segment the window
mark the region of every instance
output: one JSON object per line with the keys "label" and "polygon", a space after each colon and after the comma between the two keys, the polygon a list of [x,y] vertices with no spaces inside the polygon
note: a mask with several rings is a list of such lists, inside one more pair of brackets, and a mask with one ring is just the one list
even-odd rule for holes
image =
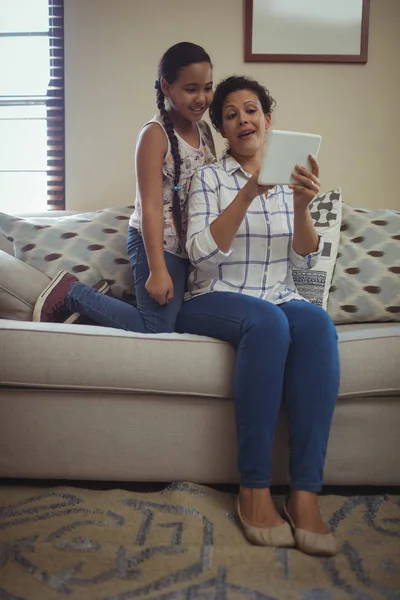
{"label": "window", "polygon": [[50,209],[61,209],[65,207],[64,131],[63,0],[0,0],[0,211],[12,213],[35,212]]}

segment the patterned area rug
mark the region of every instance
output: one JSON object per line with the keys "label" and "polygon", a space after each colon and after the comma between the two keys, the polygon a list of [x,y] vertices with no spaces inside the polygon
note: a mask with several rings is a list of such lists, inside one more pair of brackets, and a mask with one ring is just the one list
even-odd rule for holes
{"label": "patterned area rug", "polygon": [[342,552],[333,559],[311,558],[297,551],[254,547],[246,542],[236,521],[233,496],[199,485],[178,482],[157,493],[142,493],[118,490],[100,491],[75,488],[37,488],[6,486],[0,487],[0,600],[98,600],[126,600],[136,598],[158,600],[231,600],[254,599],[345,600],[400,599],[400,496],[325,496],[320,499],[324,516],[342,544]]}

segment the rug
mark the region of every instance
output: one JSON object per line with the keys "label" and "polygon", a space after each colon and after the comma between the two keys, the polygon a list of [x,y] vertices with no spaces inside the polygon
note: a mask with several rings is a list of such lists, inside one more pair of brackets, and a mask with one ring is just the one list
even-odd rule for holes
{"label": "rug", "polygon": [[175,483],[156,493],[141,493],[121,490],[101,491],[68,487],[40,488],[13,486],[0,486],[0,600],[126,600],[136,598],[158,600],[244,600],[285,600],[400,599],[400,496],[321,496],[320,501],[323,515],[342,544],[342,551],[334,558],[313,558],[296,551],[251,546],[244,538],[235,516],[233,495],[190,483]]}

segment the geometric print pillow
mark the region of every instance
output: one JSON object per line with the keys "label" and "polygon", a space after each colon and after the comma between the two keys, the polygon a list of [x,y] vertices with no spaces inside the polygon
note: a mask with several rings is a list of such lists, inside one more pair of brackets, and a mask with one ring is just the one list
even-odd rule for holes
{"label": "geometric print pillow", "polygon": [[133,278],[130,264],[127,254],[127,234],[129,218],[133,209],[132,205],[119,208],[108,208],[94,212],[58,217],[21,217],[0,213],[0,232],[13,243],[15,257],[37,269],[51,278],[55,276],[59,270],[63,269],[75,275],[81,282],[92,285],[101,279],[108,281],[115,296],[120,298],[124,295],[133,296]]}
{"label": "geometric print pillow", "polygon": [[386,209],[378,210],[360,209],[344,204],[339,253],[338,252],[328,303],[328,311],[335,324],[365,322],[400,321],[400,212]]}
{"label": "geometric print pillow", "polygon": [[322,254],[316,266],[310,269],[304,270],[293,269],[292,272],[295,285],[299,293],[305,298],[311,302],[326,309],[339,244],[342,209],[342,204],[341,189],[338,188],[316,197],[312,202],[309,208],[315,229],[324,238],[324,246]]}

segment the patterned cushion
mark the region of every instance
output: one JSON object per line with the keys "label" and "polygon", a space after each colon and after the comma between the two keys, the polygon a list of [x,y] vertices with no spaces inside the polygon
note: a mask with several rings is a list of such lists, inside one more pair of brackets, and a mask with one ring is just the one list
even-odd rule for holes
{"label": "patterned cushion", "polygon": [[374,210],[360,209],[344,204],[340,243],[340,250],[338,254],[328,302],[328,311],[336,324],[362,322],[400,321],[400,212],[388,210]]}
{"label": "patterned cushion", "polygon": [[293,279],[299,293],[308,300],[326,309],[327,305],[329,292],[339,244],[340,232],[342,199],[341,198],[341,189],[338,188],[316,197],[311,204],[310,211],[316,231],[324,237],[324,246],[323,253],[316,266],[309,270],[293,270]]}
{"label": "patterned cushion", "polygon": [[55,217],[34,217],[24,218],[0,213],[0,230],[7,239],[13,242],[16,257],[52,278],[59,270],[63,269],[74,274],[84,283],[91,285],[104,278],[110,283],[113,293],[118,297],[133,294],[133,279],[126,248],[128,223],[133,207],[127,206],[120,208],[110,208],[71,216]]}

